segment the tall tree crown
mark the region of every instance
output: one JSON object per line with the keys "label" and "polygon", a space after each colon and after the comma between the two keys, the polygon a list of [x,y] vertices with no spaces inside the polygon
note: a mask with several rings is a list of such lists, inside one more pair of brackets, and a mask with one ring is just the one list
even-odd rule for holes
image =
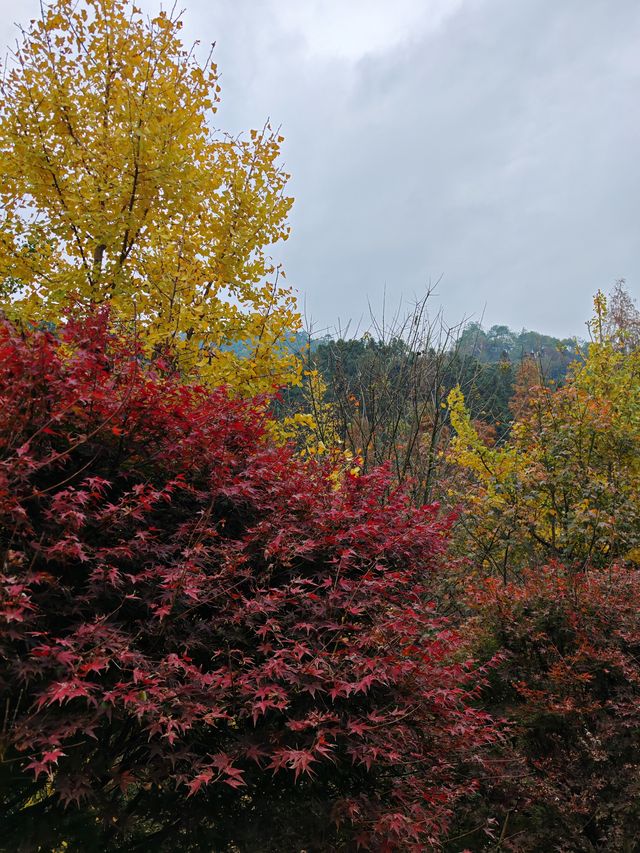
{"label": "tall tree crown", "polygon": [[[3,221],[0,230],[0,297],[9,313],[56,321],[70,299],[93,304],[110,301],[116,316],[144,327],[150,347],[170,343],[187,367],[196,367],[215,382],[230,382],[255,392],[289,375],[293,362],[279,346],[298,321],[292,293],[273,284],[276,270],[265,249],[288,235],[286,219],[292,200],[285,195],[287,177],[279,161],[281,137],[268,126],[237,139],[211,130],[220,92],[216,66],[209,59],[201,65],[180,40],[181,19],[164,11],[148,21],[128,0],[57,0],[24,30],[2,79],[0,115],[0,160],[4,177],[0,193]],[[253,357],[239,360],[226,344],[250,340]]]}

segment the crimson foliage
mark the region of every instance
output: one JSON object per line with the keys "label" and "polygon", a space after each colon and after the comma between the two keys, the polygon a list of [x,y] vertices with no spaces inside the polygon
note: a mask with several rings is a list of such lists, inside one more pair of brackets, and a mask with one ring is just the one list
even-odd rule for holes
{"label": "crimson foliage", "polygon": [[504,656],[502,664],[493,671],[487,701],[512,720],[514,737],[510,749],[503,748],[485,788],[487,803],[499,825],[503,849],[518,851],[636,851],[640,816],[640,571],[634,567],[617,566],[577,573],[557,564],[526,572],[521,582],[505,585],[494,579],[475,585],[469,596],[476,613],[474,631],[493,655],[498,647]]}
{"label": "crimson foliage", "polygon": [[161,359],[149,364],[130,340],[109,334],[106,315],[69,322],[57,337],[45,331],[19,332],[4,323],[0,336],[0,699],[5,714],[0,769],[3,842],[11,849],[52,849],[64,839],[71,849],[269,850],[332,849],[426,850],[444,836],[456,801],[473,793],[482,750],[497,737],[495,724],[472,705],[484,675],[460,653],[461,639],[435,612],[427,591],[444,549],[446,524],[438,520],[435,507],[413,508],[402,491],[391,492],[384,470],[365,477],[346,476],[338,489],[320,464],[300,461],[289,449],[270,446],[263,434],[263,407],[183,382]]}

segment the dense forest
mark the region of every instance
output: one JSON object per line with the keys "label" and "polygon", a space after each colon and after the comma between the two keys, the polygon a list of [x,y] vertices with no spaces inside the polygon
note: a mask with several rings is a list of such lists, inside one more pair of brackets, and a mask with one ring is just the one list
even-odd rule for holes
{"label": "dense forest", "polygon": [[539,851],[633,853],[640,833],[640,313],[622,280],[596,293],[584,341],[473,323],[450,328],[425,297],[407,312],[351,338],[305,336],[295,297],[269,253],[289,236],[287,179],[281,164],[282,137],[268,125],[236,137],[211,129],[220,94],[217,67],[183,45],[176,10],[147,19],[127,0],[54,0],[24,31],[0,78],[0,210],[0,851],[205,851],[209,853],[310,853],[314,851]]}

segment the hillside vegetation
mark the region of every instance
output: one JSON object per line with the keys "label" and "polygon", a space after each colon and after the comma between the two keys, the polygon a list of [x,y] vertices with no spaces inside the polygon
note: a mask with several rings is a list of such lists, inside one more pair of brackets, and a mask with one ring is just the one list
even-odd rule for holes
{"label": "hillside vegetation", "polygon": [[374,323],[366,335],[304,343],[296,303],[270,253],[288,234],[287,178],[279,158],[283,139],[267,125],[237,138],[210,129],[219,96],[216,66],[199,63],[180,40],[181,16],[164,11],[148,20],[128,0],[54,0],[27,29],[2,74],[0,114],[0,313],[0,850],[21,853],[158,850],[221,853],[304,853],[334,851],[633,853],[640,833],[640,315],[623,282],[596,297],[585,343],[475,324],[451,328],[429,312],[428,297],[392,323]]}

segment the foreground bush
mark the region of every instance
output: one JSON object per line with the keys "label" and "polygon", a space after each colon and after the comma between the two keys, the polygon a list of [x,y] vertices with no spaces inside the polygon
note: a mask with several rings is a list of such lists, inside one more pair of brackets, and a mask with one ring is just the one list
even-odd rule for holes
{"label": "foreground bush", "polygon": [[70,850],[252,850],[429,849],[447,832],[455,802],[474,793],[481,750],[497,736],[490,718],[471,707],[482,677],[462,655],[460,638],[435,613],[427,591],[444,549],[444,528],[432,506],[415,510],[401,492],[390,493],[384,471],[360,478],[348,474],[338,489],[320,464],[297,460],[287,449],[271,447],[263,436],[263,406],[229,399],[225,393],[184,384],[161,360],[149,364],[130,341],[109,335],[104,315],[66,325],[59,339],[41,330],[20,334],[7,323],[0,330],[0,699],[4,717],[0,767],[3,849],[50,850],[64,841]]}
{"label": "foreground bush", "polygon": [[[496,821],[504,850],[522,851],[607,851],[611,853],[637,850],[640,805],[640,570],[621,566],[575,573],[558,564],[525,573],[521,583],[505,584],[493,579],[479,583],[471,590],[470,603],[477,613],[469,628],[491,656],[498,648],[504,656],[501,665],[492,673],[488,704],[512,720],[514,737],[511,748],[503,748],[495,758],[494,771],[484,784],[485,805]],[[472,850],[486,849],[480,839]]]}

